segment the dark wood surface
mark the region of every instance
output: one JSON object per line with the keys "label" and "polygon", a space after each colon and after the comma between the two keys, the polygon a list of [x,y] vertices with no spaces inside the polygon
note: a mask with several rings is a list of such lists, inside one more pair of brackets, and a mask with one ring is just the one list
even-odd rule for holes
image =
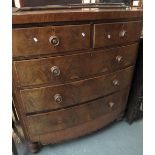
{"label": "dark wood surface", "polygon": [[12,20],[13,24],[21,24],[36,23],[55,22],[78,21],[85,21],[96,20],[100,20],[123,19],[130,19],[134,20],[134,18],[141,18],[142,20],[143,11],[144,10],[135,8],[125,9],[115,9],[117,8],[111,9],[92,9],[86,8],[84,9],[66,9],[60,10],[62,9],[54,10],[47,10],[39,11],[41,10],[35,11],[29,11],[17,12],[13,13]]}
{"label": "dark wood surface", "polygon": [[[13,13],[13,97],[26,139],[31,142],[31,144],[39,142],[43,144],[54,143],[81,136],[93,132],[118,119],[123,116],[125,109],[132,78],[135,63],[137,55],[138,42],[142,27],[142,9],[80,9],[60,10],[26,11]],[[51,28],[55,29],[51,35],[57,35],[60,39],[60,46],[54,47],[50,45],[49,40]],[[50,69],[55,65],[60,71],[60,75],[54,77]],[[32,43],[32,38],[36,34],[42,39],[36,44]],[[108,40],[104,38],[105,31],[111,34],[112,38]],[[120,31],[126,29],[126,37],[120,38]],[[87,35],[82,38],[81,35],[84,29]],[[58,95],[60,100],[55,100]],[[111,100],[115,101],[114,107]],[[109,106],[113,106],[111,109]]]}
{"label": "dark wood surface", "polygon": [[[25,106],[26,112],[35,112],[42,111],[67,107],[69,106],[78,104],[92,100],[106,95],[117,91],[126,87],[130,85],[132,78],[133,67],[129,67],[129,68],[110,74],[104,76],[100,76],[93,78],[78,81],[61,85],[44,87],[32,89],[25,89],[20,91],[21,97],[22,97],[23,105]],[[54,97],[56,94],[60,94],[62,98],[62,102],[60,103],[55,102]],[[118,81],[118,85],[114,85],[114,81]]]}
{"label": "dark wood surface", "polygon": [[[20,61],[14,61],[14,66],[16,69],[17,77],[18,75],[19,86],[23,87],[26,86],[33,86],[47,84],[53,85],[58,84],[62,84],[70,81],[88,77],[93,76],[110,73],[119,70],[117,69],[122,69],[132,65],[134,65],[136,59],[137,53],[138,43],[130,45],[106,50],[100,50],[92,52],[87,52],[80,54],[68,55],[56,57],[52,57],[37,59],[26,60]],[[60,76],[54,76],[51,71],[51,68],[55,66],[59,67],[60,72]],[[117,59],[121,58],[121,60],[120,61]]]}
{"label": "dark wood surface", "polygon": [[[69,26],[53,26],[41,27],[27,28],[17,29],[13,29],[13,57],[24,56],[36,55],[54,53],[69,51],[76,50],[86,49],[90,48],[90,25],[71,25]],[[58,37],[59,41],[59,45],[55,46],[49,42],[50,36],[54,36]]]}
{"label": "dark wood surface", "polygon": [[79,106],[72,107],[68,109],[63,109],[58,111],[46,113],[44,114],[40,114],[32,116],[28,116],[27,119],[28,124],[30,132],[34,135],[46,134],[47,133],[61,130],[85,123],[85,122],[93,120],[107,113],[111,113],[114,111],[119,109],[120,108],[124,107],[125,102],[126,100],[127,92],[125,91],[121,92],[119,92],[112,95],[108,96],[104,98],[98,99]]}
{"label": "dark wood surface", "polygon": [[[138,40],[140,38],[141,32],[140,34],[142,27],[142,21],[137,21],[133,22],[123,22],[113,23],[99,24],[95,24],[94,27],[94,48],[97,48],[106,46],[119,45],[126,42],[132,42]],[[124,31],[124,36],[123,36],[122,32],[123,33]]]}
{"label": "dark wood surface", "polygon": [[[110,112],[112,113],[108,113],[95,119],[78,125],[73,127],[62,130],[57,131],[44,134],[40,134],[39,136],[37,135],[33,135],[30,131],[29,134],[29,141],[38,141],[45,145],[50,144],[58,143],[75,138],[89,134],[103,128],[104,127],[109,124],[116,120],[120,115],[121,112],[122,114],[123,109],[121,108],[119,108],[115,111]],[[28,132],[28,129],[27,130]],[[103,131],[104,133],[104,130]]]}

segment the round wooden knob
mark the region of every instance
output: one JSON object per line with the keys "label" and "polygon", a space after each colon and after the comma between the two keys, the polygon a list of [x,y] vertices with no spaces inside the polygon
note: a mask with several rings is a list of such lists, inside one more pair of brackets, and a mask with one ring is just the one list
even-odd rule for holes
{"label": "round wooden knob", "polygon": [[120,35],[119,33],[120,37],[125,37],[127,35],[127,31],[124,30],[120,31]]}
{"label": "round wooden knob", "polygon": [[62,96],[59,94],[55,94],[54,97],[55,102],[60,103],[62,102]]}
{"label": "round wooden knob", "polygon": [[53,66],[51,69],[51,71],[54,77],[55,76],[59,76],[60,74],[60,70],[57,66]]}
{"label": "round wooden knob", "polygon": [[113,82],[114,86],[119,86],[119,81],[118,80],[114,80]]}
{"label": "round wooden knob", "polygon": [[117,62],[120,62],[118,63],[122,62],[123,58],[123,57],[119,55],[117,56],[116,57]]}
{"label": "round wooden knob", "polygon": [[52,36],[49,38],[49,42],[54,46],[58,46],[59,44],[59,38],[56,36]]}

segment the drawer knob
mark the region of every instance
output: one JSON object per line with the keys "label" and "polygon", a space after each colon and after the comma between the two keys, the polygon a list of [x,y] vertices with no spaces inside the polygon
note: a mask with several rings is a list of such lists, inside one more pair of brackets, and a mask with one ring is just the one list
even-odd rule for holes
{"label": "drawer knob", "polygon": [[53,66],[51,69],[51,71],[54,77],[55,76],[59,76],[60,74],[60,70],[57,66]]}
{"label": "drawer knob", "polygon": [[54,97],[55,102],[60,103],[62,102],[62,96],[59,94],[55,94]]}
{"label": "drawer knob", "polygon": [[114,102],[109,102],[108,104],[111,109],[115,104]]}
{"label": "drawer knob", "polygon": [[127,33],[127,31],[124,30],[120,31],[120,35],[119,33],[120,37],[125,37]]}
{"label": "drawer knob", "polygon": [[117,56],[116,57],[117,62],[120,62],[118,63],[122,62],[123,58],[123,57],[119,55]]}
{"label": "drawer knob", "polygon": [[59,38],[56,36],[52,36],[49,38],[49,42],[54,46],[58,46],[59,44]]}
{"label": "drawer knob", "polygon": [[114,86],[119,86],[119,81],[118,80],[114,80],[113,82]]}

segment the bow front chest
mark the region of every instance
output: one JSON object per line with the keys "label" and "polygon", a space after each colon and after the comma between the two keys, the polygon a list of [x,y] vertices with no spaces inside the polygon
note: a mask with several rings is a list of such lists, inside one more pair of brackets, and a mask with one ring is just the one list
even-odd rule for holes
{"label": "bow front chest", "polygon": [[13,98],[26,139],[32,143],[28,146],[35,151],[38,143],[44,144],[55,143],[87,134],[97,130],[116,120],[120,119],[123,115],[125,110],[133,74],[134,66],[136,61],[138,45],[142,29],[142,10],[138,9],[66,9],[58,10],[24,11],[13,13]]}

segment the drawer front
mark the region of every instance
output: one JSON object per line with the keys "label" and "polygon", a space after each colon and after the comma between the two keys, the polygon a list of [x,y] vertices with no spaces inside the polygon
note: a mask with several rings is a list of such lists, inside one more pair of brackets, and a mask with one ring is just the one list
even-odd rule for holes
{"label": "drawer front", "polygon": [[[18,79],[20,86],[29,86],[43,84],[51,84],[49,85],[59,84],[63,83],[68,82],[71,80],[76,80],[81,78],[85,78],[89,76],[93,76],[98,75],[110,73],[120,69],[122,69],[129,66],[134,65],[136,58],[137,54],[137,50],[138,44],[133,44],[131,45],[102,51],[83,53],[85,54],[78,54],[66,56],[53,57],[40,59],[36,59],[23,61],[14,61],[14,66],[15,66]],[[55,70],[56,72],[58,74],[55,74]]]}
{"label": "drawer front", "polygon": [[86,49],[90,48],[90,25],[74,25],[70,26],[59,26],[39,27],[29,28],[13,29],[13,55],[14,57],[23,56],[37,55],[44,54],[48,54],[62,52],[76,50]]}
{"label": "drawer front", "polygon": [[65,84],[61,85],[44,87],[32,89],[28,89],[22,90],[20,92],[25,110],[26,113],[39,112],[54,109],[58,109],[86,102],[103,96],[119,90],[124,88],[125,87],[129,86],[132,78],[133,67],[129,67],[129,68],[110,74],[93,78],[83,80]]}
{"label": "drawer front", "polygon": [[91,121],[107,114],[108,113],[112,113],[117,110],[120,109],[120,111],[124,109],[126,102],[128,91],[121,91],[109,96],[102,98],[77,106],[66,109],[56,111],[43,114],[39,114],[35,115],[27,116],[27,121],[30,132],[35,135],[48,133],[73,127],[89,121]]}
{"label": "drawer front", "polygon": [[119,45],[121,44],[135,41],[139,39],[141,34],[142,28],[142,21],[136,21],[134,22],[129,22],[115,23],[99,24],[95,24],[94,27],[94,48],[98,48],[103,47],[114,45]]}

